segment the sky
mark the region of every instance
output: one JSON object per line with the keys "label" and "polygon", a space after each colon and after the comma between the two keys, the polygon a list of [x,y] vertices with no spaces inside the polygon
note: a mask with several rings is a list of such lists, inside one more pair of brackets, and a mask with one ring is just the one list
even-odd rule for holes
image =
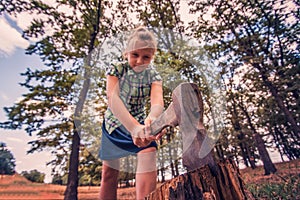
{"label": "sky", "polygon": [[[4,15],[0,15],[0,78],[1,82],[0,87],[0,122],[7,120],[6,114],[3,109],[3,107],[8,107],[13,106],[14,102],[18,101],[27,90],[19,85],[25,79],[19,74],[24,72],[29,67],[34,69],[40,67],[42,64],[37,56],[30,56],[25,54],[25,49],[30,43],[21,37],[21,31],[29,21],[30,17],[26,15],[22,15],[22,20],[18,19],[9,19],[9,17]],[[36,169],[41,172],[46,174],[45,182],[51,181],[51,167],[46,165],[52,158],[49,152],[45,152],[30,154],[26,154],[30,147],[27,143],[30,141],[34,140],[34,136],[29,136],[24,130],[10,130],[0,129],[0,141],[5,143],[13,155],[16,160],[16,171],[19,173]]]}

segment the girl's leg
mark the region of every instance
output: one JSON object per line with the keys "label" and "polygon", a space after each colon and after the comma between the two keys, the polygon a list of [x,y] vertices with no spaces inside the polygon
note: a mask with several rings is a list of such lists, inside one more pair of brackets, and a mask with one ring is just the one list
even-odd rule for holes
{"label": "girl's leg", "polygon": [[141,200],[139,199],[144,199],[147,195],[156,189],[156,179],[157,175],[156,166],[156,148],[154,147],[150,147],[139,152],[138,155],[138,159],[136,177],[136,199]]}
{"label": "girl's leg", "polygon": [[103,161],[102,174],[101,180],[100,195],[100,200],[116,200],[117,198],[117,186],[118,182],[119,166],[119,160],[114,160],[110,161]]}

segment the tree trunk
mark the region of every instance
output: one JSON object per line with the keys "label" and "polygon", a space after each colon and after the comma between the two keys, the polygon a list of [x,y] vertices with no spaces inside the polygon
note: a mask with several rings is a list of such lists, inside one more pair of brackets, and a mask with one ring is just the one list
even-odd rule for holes
{"label": "tree trunk", "polygon": [[260,158],[262,161],[264,166],[265,174],[266,175],[268,175],[272,173],[275,173],[277,170],[271,159],[261,135],[257,132],[251,120],[251,118],[245,107],[240,104],[239,105],[240,107],[244,113],[246,117],[251,130],[252,130],[254,134],[254,138],[257,148],[259,152]]}
{"label": "tree trunk", "polygon": [[165,175],[164,171],[165,167],[164,164],[165,160],[164,159],[164,155],[163,151],[159,151],[160,155],[158,156],[158,160],[160,168],[158,171],[158,174],[160,174],[161,178],[160,182],[165,182]]}
{"label": "tree trunk", "polygon": [[174,200],[209,200],[207,199],[216,200],[235,200],[254,199],[251,194],[245,188],[237,167],[232,160],[226,160],[221,162],[217,163],[218,173],[215,177],[212,173],[209,166],[207,165],[197,169],[181,175],[166,182],[145,198],[148,200],[167,200],[165,199]]}
{"label": "tree trunk", "polygon": [[300,127],[296,121],[292,114],[288,109],[284,103],[284,101],[280,96],[278,92],[276,87],[269,81],[265,71],[263,70],[264,69],[257,64],[253,66],[260,71],[260,74],[264,83],[269,89],[277,104],[281,111],[285,114],[287,122],[289,122],[294,134],[297,138],[300,138]]}
{"label": "tree trunk", "polygon": [[245,167],[249,167],[248,159],[248,155],[247,146],[244,141],[245,138],[243,133],[241,130],[240,134],[237,135],[237,137],[239,141],[238,143],[240,148],[244,164],[247,166]]}
{"label": "tree trunk", "polygon": [[[174,162],[172,158],[173,158],[172,153],[172,147],[170,146],[168,146],[168,156],[171,170],[171,174],[172,178],[176,177],[175,174],[175,169]],[[171,141],[171,134],[167,134],[167,142],[170,143]]]}
{"label": "tree trunk", "polygon": [[[73,127],[74,128],[72,140],[71,151],[69,165],[69,170],[67,186],[65,193],[65,195],[64,200],[76,200],[79,198],[77,197],[78,191],[77,189],[78,185],[78,177],[79,155],[80,140],[81,128],[81,122],[80,117],[81,117],[84,105],[90,85],[90,78],[91,70],[90,65],[84,69],[84,82],[79,95],[79,99],[76,105],[75,109]],[[89,53],[88,60],[88,64],[89,64],[91,60],[91,56]]]}
{"label": "tree trunk", "polygon": [[263,162],[264,169],[265,171],[265,175],[268,175],[272,173],[275,173],[277,170],[270,157],[268,153],[263,140],[261,136],[257,133],[254,134],[255,142],[256,142],[260,157]]}
{"label": "tree trunk", "polygon": [[78,184],[78,178],[79,152],[80,142],[80,138],[75,128],[74,132],[71,149],[72,149],[71,152],[70,156],[69,169],[68,180],[64,199],[67,200],[75,200],[79,199],[77,197],[78,192],[77,188]]}
{"label": "tree trunk", "polygon": [[179,166],[178,158],[175,162],[175,172],[176,172],[175,176],[176,178],[179,174],[179,169],[178,164]]}
{"label": "tree trunk", "polygon": [[254,152],[253,153],[252,151],[250,155],[249,149],[248,147],[248,157],[250,165],[252,169],[255,169],[256,167],[255,161]]}

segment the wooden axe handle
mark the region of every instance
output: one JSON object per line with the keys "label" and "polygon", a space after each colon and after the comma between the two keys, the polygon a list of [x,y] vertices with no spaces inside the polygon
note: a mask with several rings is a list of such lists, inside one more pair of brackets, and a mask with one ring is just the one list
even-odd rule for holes
{"label": "wooden axe handle", "polygon": [[167,110],[162,113],[159,117],[152,122],[150,126],[151,130],[151,135],[156,135],[161,132],[164,128],[169,127],[174,127],[178,125],[177,119],[176,116],[173,105],[173,103],[171,103],[167,109]]}

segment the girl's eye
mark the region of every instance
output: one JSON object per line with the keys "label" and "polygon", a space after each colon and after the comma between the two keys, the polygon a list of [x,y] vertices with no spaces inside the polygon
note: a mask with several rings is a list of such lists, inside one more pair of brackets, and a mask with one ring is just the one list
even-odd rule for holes
{"label": "girl's eye", "polygon": [[132,56],[136,57],[140,56],[136,53],[133,53]]}
{"label": "girl's eye", "polygon": [[146,60],[150,59],[150,57],[148,56],[144,56],[145,61]]}

